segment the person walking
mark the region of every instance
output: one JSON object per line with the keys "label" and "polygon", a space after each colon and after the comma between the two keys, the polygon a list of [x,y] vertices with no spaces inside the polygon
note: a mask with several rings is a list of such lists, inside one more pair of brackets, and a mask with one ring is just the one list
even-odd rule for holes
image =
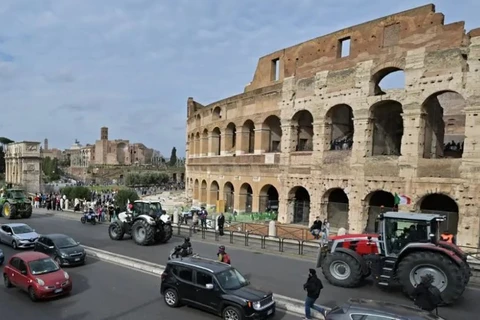
{"label": "person walking", "polygon": [[220,213],[220,214],[217,220],[219,235],[222,236],[224,235],[224,231],[225,217],[223,213]]}
{"label": "person walking", "polygon": [[319,312],[326,317],[326,310],[319,306],[315,305],[316,301],[320,295],[322,288],[323,290],[323,285],[320,279],[317,277],[316,270],[312,269],[309,269],[309,273],[307,281],[303,286],[304,290],[307,291],[307,296],[305,300],[305,319],[312,319],[311,314],[311,308]]}
{"label": "person walking", "polygon": [[201,207],[200,216],[201,229],[204,230],[208,229],[207,228],[207,221],[208,213],[205,207]]}

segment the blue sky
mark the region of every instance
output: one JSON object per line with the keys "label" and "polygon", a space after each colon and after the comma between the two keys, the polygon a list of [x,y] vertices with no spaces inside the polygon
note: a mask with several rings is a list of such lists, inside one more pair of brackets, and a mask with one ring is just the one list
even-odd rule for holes
{"label": "blue sky", "polygon": [[[375,2],[367,0],[155,0],[0,0],[0,135],[16,140],[41,140],[48,138],[52,147],[67,148],[78,138],[83,144],[98,139],[101,125],[110,127],[110,139],[128,139],[133,142],[142,142],[168,156],[172,147],[176,146],[180,155],[184,155],[185,140],[186,102],[189,95],[204,105],[241,92],[245,85],[251,81],[259,57],[288,46],[359,23],[428,3],[414,0],[387,0]],[[474,25],[480,11],[480,1],[467,0],[457,1],[445,0],[436,2],[437,11],[445,14],[447,23],[465,20],[467,31],[480,25]]]}

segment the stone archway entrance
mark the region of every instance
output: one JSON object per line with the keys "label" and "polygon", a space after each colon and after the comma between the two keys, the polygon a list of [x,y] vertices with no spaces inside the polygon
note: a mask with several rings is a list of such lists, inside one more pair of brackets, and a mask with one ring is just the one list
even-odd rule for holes
{"label": "stone archway entrance", "polygon": [[308,225],[309,221],[310,209],[310,196],[308,191],[303,187],[298,186],[290,190],[289,197],[290,202],[291,200],[291,205],[293,205],[293,223],[304,224]]}
{"label": "stone archway entrance", "polygon": [[327,219],[330,223],[330,226],[334,228],[344,228],[347,230],[349,229],[349,225],[348,221],[349,215],[349,200],[347,195],[342,188],[334,188],[327,191],[324,197],[326,203],[326,207]]}
{"label": "stone archway entrance", "polygon": [[366,225],[365,231],[372,233],[376,232],[375,227],[375,222],[377,219],[379,214],[383,212],[390,211],[394,211],[395,202],[395,198],[393,194],[382,190],[378,190],[371,193],[365,198],[368,204],[367,210],[368,214],[367,224]]}
{"label": "stone archway entrance", "polygon": [[253,192],[252,188],[249,183],[244,183],[240,188],[240,197],[239,210],[243,212],[248,213],[252,212],[252,206]]}
{"label": "stone archway entrance", "polygon": [[203,205],[207,203],[207,183],[204,179],[201,184],[200,200],[202,204]]}
{"label": "stone archway entrance", "polygon": [[270,185],[264,185],[260,191],[259,200],[259,212],[278,212],[279,204],[279,194],[277,190],[274,186]]}
{"label": "stone archway entrance", "polygon": [[446,195],[437,193],[433,193],[425,196],[421,201],[419,206],[420,212],[425,213],[433,213],[445,215],[448,220],[441,225],[440,232],[446,231],[447,230],[456,236],[458,230],[459,208],[457,202],[450,197]]}
{"label": "stone archway entrance", "polygon": [[196,200],[200,200],[199,197],[200,189],[200,185],[198,179],[196,179],[193,186],[193,199]]}
{"label": "stone archway entrance", "polygon": [[216,206],[219,199],[219,186],[217,182],[216,181],[212,181],[210,187],[210,202],[212,202],[211,205],[215,205]]}
{"label": "stone archway entrance", "polygon": [[232,213],[234,210],[234,204],[235,206],[234,199],[234,192],[235,192],[233,184],[229,182],[226,182],[224,186],[224,193],[225,207],[225,211],[228,212]]}

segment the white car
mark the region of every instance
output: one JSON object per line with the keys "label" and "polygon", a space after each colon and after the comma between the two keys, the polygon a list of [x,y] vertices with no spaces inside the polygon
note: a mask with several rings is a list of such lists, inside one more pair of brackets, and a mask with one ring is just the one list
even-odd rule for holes
{"label": "white car", "polygon": [[39,237],[38,233],[28,225],[23,223],[10,223],[1,225],[0,230],[0,242],[11,246],[15,249],[24,248],[33,248],[35,244]]}

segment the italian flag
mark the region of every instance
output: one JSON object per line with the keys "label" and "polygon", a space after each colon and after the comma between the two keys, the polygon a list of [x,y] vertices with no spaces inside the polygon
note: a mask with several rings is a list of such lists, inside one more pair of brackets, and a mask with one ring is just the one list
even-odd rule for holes
{"label": "italian flag", "polygon": [[399,195],[396,193],[395,192],[394,199],[394,204],[395,206],[402,205],[407,205],[411,204],[411,200],[408,196],[404,195]]}

